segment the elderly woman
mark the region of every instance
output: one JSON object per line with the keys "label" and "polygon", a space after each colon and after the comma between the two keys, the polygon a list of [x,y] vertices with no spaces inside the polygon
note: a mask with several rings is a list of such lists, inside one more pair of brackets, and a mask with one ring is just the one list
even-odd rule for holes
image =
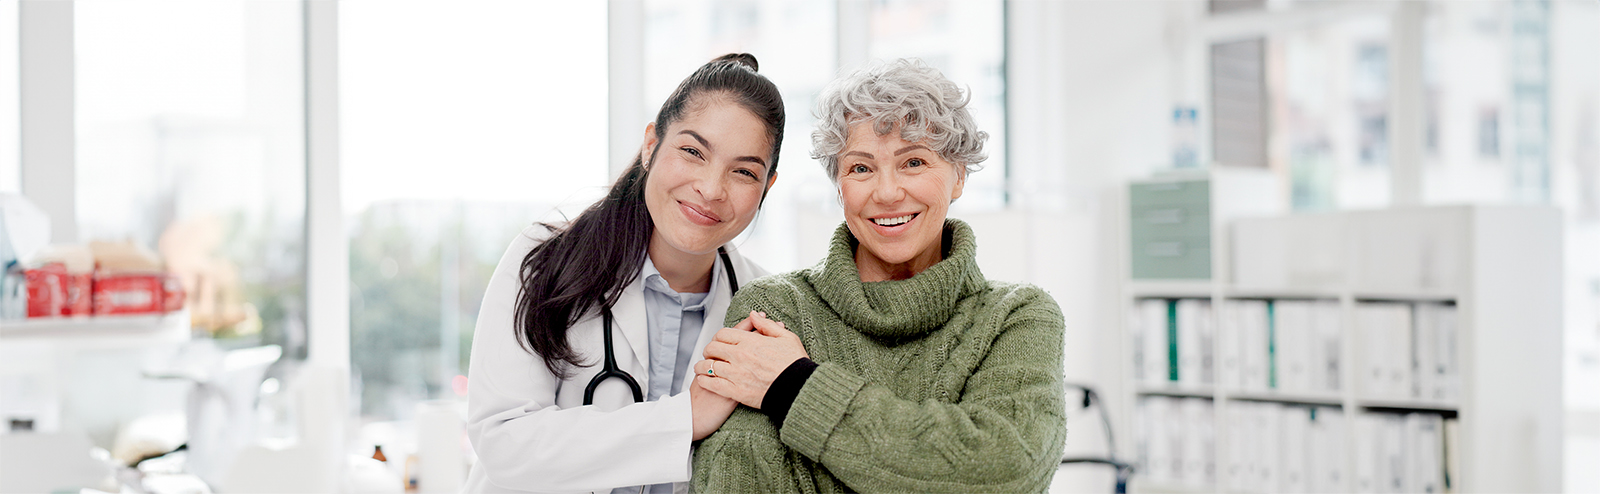
{"label": "elderly woman", "polygon": [[1035,286],[986,280],[975,261],[976,240],[969,225],[947,217],[949,205],[961,195],[966,176],[985,158],[982,147],[987,134],[977,130],[960,89],[937,71],[917,60],[903,60],[862,70],[833,83],[822,95],[813,153],[838,186],[846,220],[834,233],[828,257],[812,268],[755,280],[732,300],[727,326],[748,316],[756,332],[722,329],[695,368],[704,388],[744,404],[696,451],[692,481],[697,492],[1038,492],[1046,489],[1059,461],[1065,435],[1062,365],[1064,321],[1051,296]]}

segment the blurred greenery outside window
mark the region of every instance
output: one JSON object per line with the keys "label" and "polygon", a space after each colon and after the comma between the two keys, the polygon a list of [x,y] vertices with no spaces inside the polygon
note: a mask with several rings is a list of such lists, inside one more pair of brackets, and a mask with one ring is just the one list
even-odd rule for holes
{"label": "blurred greenery outside window", "polygon": [[457,376],[464,376],[469,360],[473,332],[487,284],[511,238],[554,205],[416,200],[398,200],[375,203],[350,218],[351,362],[361,381],[362,415],[398,420],[409,417],[416,402],[465,394]]}
{"label": "blurred greenery outside window", "polygon": [[[507,246],[520,231],[539,221],[562,221],[603,194],[607,183],[606,3],[602,2],[534,2],[499,0],[444,3],[414,0],[347,0],[340,4],[340,137],[343,211],[349,240],[350,354],[361,418],[369,423],[410,420],[421,401],[463,398],[473,336],[485,288]],[[387,439],[364,429],[365,439],[381,443]]]}

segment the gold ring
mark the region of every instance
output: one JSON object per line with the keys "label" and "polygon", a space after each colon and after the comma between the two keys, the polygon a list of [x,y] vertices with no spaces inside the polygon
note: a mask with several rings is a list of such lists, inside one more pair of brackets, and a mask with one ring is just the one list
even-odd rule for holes
{"label": "gold ring", "polygon": [[715,377],[714,364],[714,362],[708,369],[706,373],[707,376],[711,377]]}

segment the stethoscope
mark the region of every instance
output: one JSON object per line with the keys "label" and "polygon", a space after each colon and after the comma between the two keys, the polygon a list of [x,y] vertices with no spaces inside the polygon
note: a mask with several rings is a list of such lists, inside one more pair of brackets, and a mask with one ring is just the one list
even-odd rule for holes
{"label": "stethoscope", "polygon": [[[614,320],[610,305],[602,305],[602,316],[604,323],[604,341],[605,345],[603,370],[591,380],[585,391],[583,405],[587,406],[593,404],[593,395],[598,386],[607,379],[615,377],[621,379],[632,391],[634,402],[641,402],[645,400],[640,385],[627,372],[620,370],[616,362],[613,346],[612,324]],[[719,246],[718,253],[726,269],[726,273],[730,287],[730,297],[738,291],[738,281],[729,256],[723,248]]]}

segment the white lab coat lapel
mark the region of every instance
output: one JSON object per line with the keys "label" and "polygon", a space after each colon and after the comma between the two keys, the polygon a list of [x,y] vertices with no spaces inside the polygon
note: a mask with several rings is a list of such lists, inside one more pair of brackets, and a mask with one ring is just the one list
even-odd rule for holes
{"label": "white lab coat lapel", "polygon": [[647,314],[644,299],[642,275],[627,287],[613,309],[615,331],[620,332],[633,357],[631,363],[621,349],[615,350],[619,367],[628,372],[640,385],[642,390],[647,394],[649,389],[649,366]]}
{"label": "white lab coat lapel", "polygon": [[[631,365],[621,351],[617,351],[618,365],[633,376],[647,395],[649,388],[649,345],[646,307],[644,300],[643,276],[625,288],[621,298],[613,309],[617,329],[623,336],[632,352],[634,359]],[[696,345],[692,363],[703,359],[704,348],[724,326],[725,315],[731,302],[732,294],[727,280],[726,267],[719,257],[713,266],[711,293],[705,309],[705,317]],[[742,272],[735,268],[741,284],[763,273]],[[729,249],[735,266],[742,266],[747,262]],[[671,390],[675,395],[680,390]]]}
{"label": "white lab coat lapel", "polygon": [[726,312],[731,302],[731,291],[727,279],[726,268],[719,257],[713,268],[711,292],[704,313],[706,315],[696,345],[692,363],[704,359],[703,351],[705,347],[723,327]]}

